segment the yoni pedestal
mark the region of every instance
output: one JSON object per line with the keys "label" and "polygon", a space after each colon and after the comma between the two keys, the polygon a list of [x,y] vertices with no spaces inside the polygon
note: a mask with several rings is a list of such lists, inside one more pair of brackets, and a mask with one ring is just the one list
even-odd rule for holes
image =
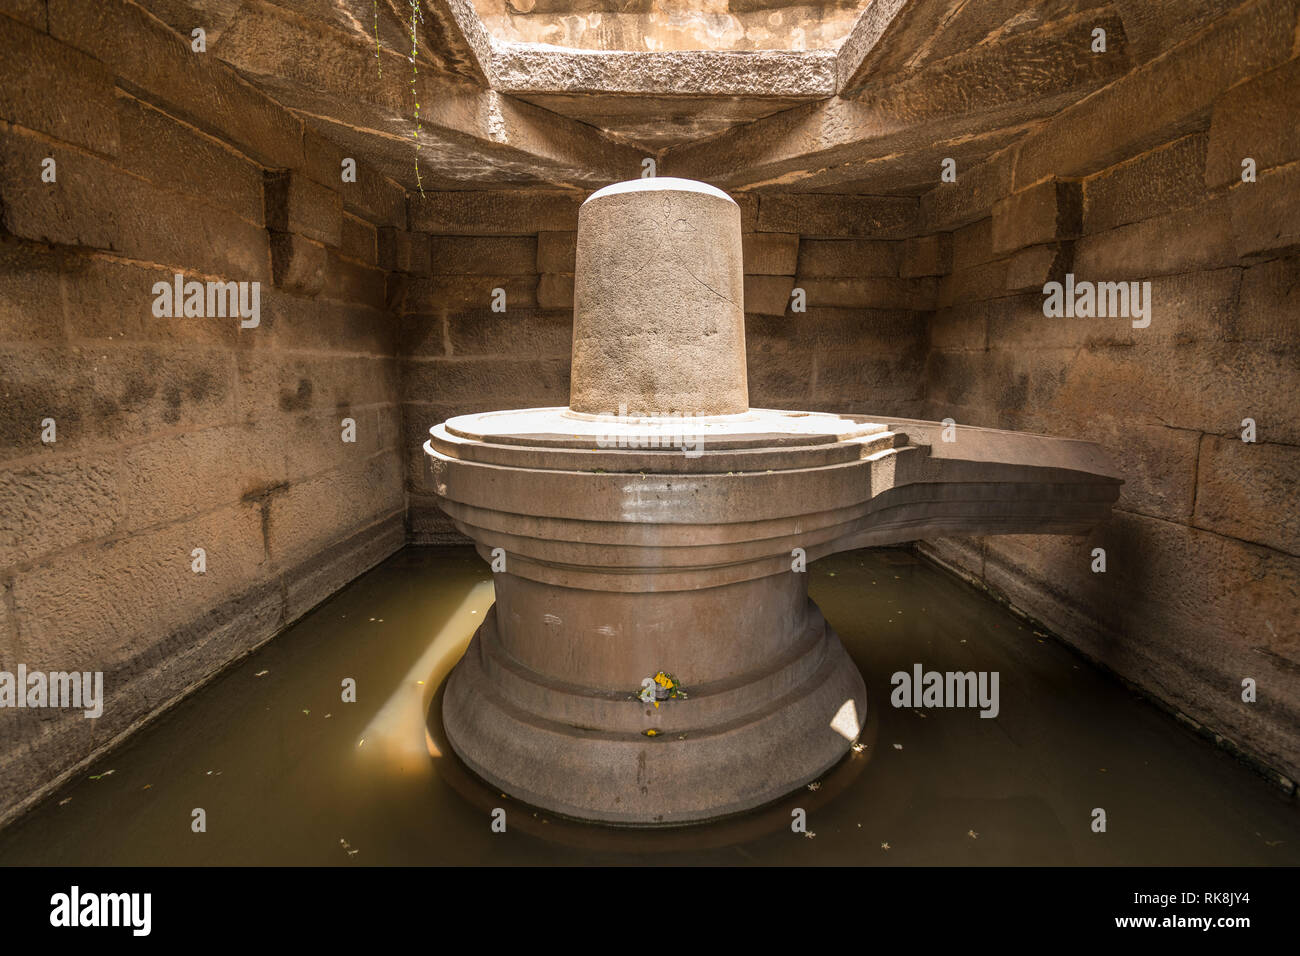
{"label": "yoni pedestal", "polygon": [[[496,576],[496,602],[448,681],[442,710],[447,738],[460,757],[487,781],[521,800],[574,817],[620,824],[664,824],[703,820],[773,801],[821,775],[847,752],[868,712],[863,680],[811,600],[795,554],[809,561],[838,550],[910,540],[926,534],[1081,533],[1107,517],[1120,483],[1104,453],[1091,443],[957,427],[955,442],[939,442],[935,423],[749,408],[744,345],[740,217],[737,205],[713,187],[681,180],[651,178],[610,187],[589,197],[579,216],[571,406],[468,415],[435,426],[427,443],[440,505],[489,561],[499,548],[507,564]],[[642,681],[661,670],[675,675],[689,696],[652,706],[636,698]],[[642,421],[619,418],[620,407],[653,416]]]}

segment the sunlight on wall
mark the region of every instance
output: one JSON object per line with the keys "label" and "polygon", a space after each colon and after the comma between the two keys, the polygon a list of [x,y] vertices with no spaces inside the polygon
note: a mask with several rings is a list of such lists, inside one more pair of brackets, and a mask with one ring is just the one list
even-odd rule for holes
{"label": "sunlight on wall", "polygon": [[634,0],[615,3],[610,0],[473,0],[483,24],[498,40],[544,44],[573,49],[647,51],[678,50],[803,50],[837,49],[868,2],[861,0],[798,0],[785,4],[758,4],[744,0]]}

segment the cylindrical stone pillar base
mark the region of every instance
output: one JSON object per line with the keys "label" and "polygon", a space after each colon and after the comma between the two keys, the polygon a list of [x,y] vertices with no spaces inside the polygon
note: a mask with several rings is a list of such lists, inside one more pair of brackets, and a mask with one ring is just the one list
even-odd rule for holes
{"label": "cylindrical stone pillar base", "polygon": [[[496,575],[497,600],[449,680],[443,703],[444,731],[458,755],[479,775],[514,798],[569,816],[614,824],[658,825],[698,821],[762,806],[819,777],[843,757],[865,721],[867,704],[863,681],[840,642],[806,593],[806,575],[789,573],[695,592],[609,593],[543,585],[507,574]],[[699,675],[699,683],[685,685],[687,697],[656,705],[636,700],[640,679],[670,668],[676,677]]]}

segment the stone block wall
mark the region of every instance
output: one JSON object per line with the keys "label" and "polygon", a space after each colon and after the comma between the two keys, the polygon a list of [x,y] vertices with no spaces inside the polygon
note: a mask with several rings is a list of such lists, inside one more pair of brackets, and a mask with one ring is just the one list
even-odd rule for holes
{"label": "stone block wall", "polygon": [[[355,184],[342,182],[342,153],[133,4],[50,2],[5,6],[0,26],[0,552],[0,671],[103,671],[107,702],[99,720],[61,709],[0,710],[0,820],[236,658],[251,650],[403,544],[405,510],[395,329],[386,305],[380,237],[406,226],[404,190],[359,163]],[[182,280],[259,283],[259,324],[242,328],[240,317],[159,316],[154,284]],[[355,421],[355,442],[343,442],[344,418]],[[197,547],[204,551],[204,573],[194,571]]]}
{"label": "stone block wall", "polygon": [[[408,528],[412,543],[464,541],[435,504],[423,443],[431,426],[454,415],[505,408],[568,404],[577,219],[584,193],[540,190],[467,190],[410,196],[410,231],[393,236],[395,274],[390,279],[390,303],[401,319],[400,363],[409,501]],[[920,203],[914,199],[736,194],[741,205],[749,388],[751,406],[816,410],[869,411],[914,418],[922,412],[927,314],[933,309],[939,270],[935,242],[906,242],[916,226]],[[493,311],[494,290],[503,290],[505,311]],[[805,311],[794,311],[794,290],[802,288]]]}
{"label": "stone block wall", "polygon": [[[1061,113],[1013,146],[921,198],[927,233],[952,243],[951,271],[940,282],[926,369],[926,417],[1095,440],[1112,452],[1127,480],[1113,520],[1089,538],[1001,537],[926,542],[921,548],[977,579],[1115,672],[1293,781],[1300,775],[1300,432],[1295,394],[1300,363],[1300,142],[1294,121],[1298,89],[1293,3],[1265,1],[1244,7]],[[1150,326],[1136,329],[1129,318],[1045,318],[1043,284],[1069,273],[1079,282],[1150,282]],[[1242,442],[1243,419],[1256,422],[1257,442]],[[1258,701],[1242,701],[1245,678],[1257,682]],[[1105,549],[1106,573],[1093,572],[1093,549]],[[1254,160],[1255,182],[1242,181],[1245,159]]]}

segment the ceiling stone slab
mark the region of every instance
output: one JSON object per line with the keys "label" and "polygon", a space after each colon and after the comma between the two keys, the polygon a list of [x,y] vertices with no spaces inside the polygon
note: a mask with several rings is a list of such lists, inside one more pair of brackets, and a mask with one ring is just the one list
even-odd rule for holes
{"label": "ceiling stone slab", "polygon": [[641,147],[649,154],[656,154],[669,147],[710,137],[730,129],[808,102],[806,98],[757,97],[698,97],[616,96],[582,93],[527,95],[518,97],[542,108],[596,127]]}
{"label": "ceiling stone slab", "polygon": [[783,51],[669,51],[663,52],[569,51],[528,44],[501,44],[493,51],[491,67],[494,87],[506,93],[578,93],[719,96],[829,97],[836,92],[836,55],[828,51],[797,52]]}
{"label": "ceiling stone slab", "polygon": [[[427,172],[434,181],[549,183],[588,187],[637,174],[642,153],[601,133],[596,129],[521,102],[428,64],[414,73],[406,56],[381,45],[377,63],[373,44],[327,23],[299,16],[272,3],[251,2],[245,4],[210,50],[280,102],[303,116],[323,134],[365,153],[374,152],[375,164],[407,188],[417,188]],[[419,131],[421,176],[416,180],[415,104],[420,103]]]}
{"label": "ceiling stone slab", "polygon": [[[936,141],[959,140],[1045,118],[1126,72],[1130,63],[1124,49],[1122,24],[1113,13],[1103,18],[1090,13],[980,45],[894,80],[876,82],[851,98],[839,97],[778,113],[707,140],[670,149],[664,157],[663,170],[672,175],[705,180],[725,188],[782,187],[796,189],[830,185],[828,169],[930,148]],[[1095,56],[1088,47],[1092,28],[1105,25],[1111,38],[1111,53]],[[851,182],[854,175],[846,171],[842,181]]]}
{"label": "ceiling stone slab", "polygon": [[835,89],[835,55],[828,50],[805,53],[761,51],[740,52],[680,51],[650,53],[583,51],[566,51],[526,44],[498,44],[490,61],[494,87],[559,114],[605,130],[653,150],[705,137],[803,103],[833,96]]}
{"label": "ceiling stone slab", "polygon": [[[1020,141],[1039,124],[1029,123],[949,140],[937,141],[932,144],[887,155],[810,170],[799,186],[800,191],[881,195],[920,195],[934,188],[955,188],[955,184],[937,184],[944,159],[954,160],[959,178],[995,154]],[[768,191],[773,187],[765,187],[757,191]]]}

